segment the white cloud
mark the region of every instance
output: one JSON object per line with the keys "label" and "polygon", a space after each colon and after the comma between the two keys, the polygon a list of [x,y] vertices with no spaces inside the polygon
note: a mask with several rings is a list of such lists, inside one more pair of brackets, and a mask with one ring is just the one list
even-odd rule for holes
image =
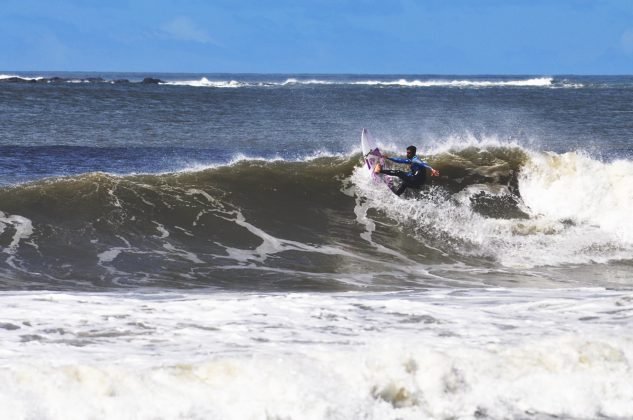
{"label": "white cloud", "polygon": [[171,38],[184,41],[192,41],[202,43],[207,43],[211,44],[215,42],[213,40],[206,31],[190,19],[183,16],[179,16],[164,24],[161,28],[164,34],[165,34]]}
{"label": "white cloud", "polygon": [[620,38],[622,49],[628,54],[633,54],[633,28],[628,28],[621,36],[621,40]]}

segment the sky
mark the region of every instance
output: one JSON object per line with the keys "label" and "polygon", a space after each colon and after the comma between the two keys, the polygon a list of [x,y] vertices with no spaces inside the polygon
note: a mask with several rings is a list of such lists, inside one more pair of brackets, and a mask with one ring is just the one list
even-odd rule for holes
{"label": "sky", "polygon": [[346,73],[369,74],[507,74],[536,75],[579,74],[633,74],[633,0],[255,0],[0,0],[0,71],[51,71],[233,73]]}

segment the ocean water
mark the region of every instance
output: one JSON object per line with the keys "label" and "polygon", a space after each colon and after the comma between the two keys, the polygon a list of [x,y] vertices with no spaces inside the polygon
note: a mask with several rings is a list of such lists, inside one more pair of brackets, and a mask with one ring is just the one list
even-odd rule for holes
{"label": "ocean water", "polygon": [[[2,71],[0,79],[0,417],[15,419],[213,419],[630,418],[633,412],[633,77],[574,76],[316,75],[39,73]],[[398,197],[372,180],[362,165],[359,133],[366,127],[386,153],[400,156],[411,143],[440,174],[421,190]]]}

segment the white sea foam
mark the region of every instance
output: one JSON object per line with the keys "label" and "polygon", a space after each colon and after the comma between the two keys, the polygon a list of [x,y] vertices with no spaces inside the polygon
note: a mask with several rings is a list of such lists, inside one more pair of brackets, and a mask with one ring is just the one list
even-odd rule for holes
{"label": "white sea foam", "polygon": [[473,80],[466,79],[460,80],[437,79],[423,80],[414,79],[414,80],[403,79],[393,80],[356,80],[344,81],[312,79],[302,80],[294,78],[288,79],[281,85],[292,85],[296,84],[307,85],[327,85],[338,84],[343,85],[347,84],[354,85],[381,86],[423,87],[496,87],[511,86],[548,87],[553,84],[553,78],[549,77],[540,77],[538,78],[512,80],[481,80],[477,79]]}
{"label": "white sea foam", "polygon": [[12,230],[12,236],[11,241],[6,248],[2,250],[4,253],[12,255],[16,253],[17,249],[21,242],[28,238],[32,235],[33,231],[32,221],[25,217],[18,215],[8,215],[1,211],[0,212],[0,235],[8,229]]}
{"label": "white sea foam", "polygon": [[233,80],[226,81],[210,80],[205,77],[197,80],[168,81],[161,84],[170,85],[182,86],[203,87],[228,88],[237,88],[247,86],[250,84],[245,82],[240,82]]}
{"label": "white sea foam", "polygon": [[356,294],[146,294],[1,293],[0,304],[4,308],[0,331],[3,344],[0,354],[0,401],[6,418],[84,419],[96,415],[102,419],[189,418],[285,418],[300,419],[379,418],[511,418],[535,415],[584,418],[633,416],[633,384],[630,379],[633,356],[633,294],[599,289],[553,290],[452,290],[412,293]]}
{"label": "white sea foam", "polygon": [[534,154],[529,163],[522,172],[519,180],[521,193],[525,203],[531,208],[534,213],[551,220],[571,220],[578,224],[595,226],[602,232],[612,235],[618,244],[633,245],[633,219],[631,211],[633,204],[633,162],[622,160],[606,163],[593,159],[584,153],[570,152],[564,154],[544,153]]}
{"label": "white sea foam", "polygon": [[[290,78],[280,84],[283,85],[323,85],[344,84],[348,83],[332,80],[307,79]],[[278,83],[273,83],[276,84]]]}
{"label": "white sea foam", "polygon": [[444,79],[422,80],[413,80],[401,79],[393,81],[386,81],[372,80],[352,82],[352,84],[363,85],[392,86],[425,87],[497,87],[512,86],[547,87],[552,86],[553,78],[549,77],[514,80],[450,80]]}

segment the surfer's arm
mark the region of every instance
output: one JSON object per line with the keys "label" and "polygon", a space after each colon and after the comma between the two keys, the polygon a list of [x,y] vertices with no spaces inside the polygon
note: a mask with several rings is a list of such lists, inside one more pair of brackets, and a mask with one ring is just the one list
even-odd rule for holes
{"label": "surfer's arm", "polygon": [[400,158],[386,157],[387,159],[397,163],[404,164],[410,164],[413,162],[409,159],[405,158]]}
{"label": "surfer's arm", "polygon": [[431,176],[438,176],[440,175],[439,171],[438,171],[434,169],[426,162],[418,158],[416,160],[418,161],[419,165],[425,168],[428,168],[431,172]]}
{"label": "surfer's arm", "polygon": [[439,171],[434,169],[427,163],[423,161],[422,160],[423,167],[428,168],[431,172],[431,176],[439,176],[440,174],[440,172]]}

